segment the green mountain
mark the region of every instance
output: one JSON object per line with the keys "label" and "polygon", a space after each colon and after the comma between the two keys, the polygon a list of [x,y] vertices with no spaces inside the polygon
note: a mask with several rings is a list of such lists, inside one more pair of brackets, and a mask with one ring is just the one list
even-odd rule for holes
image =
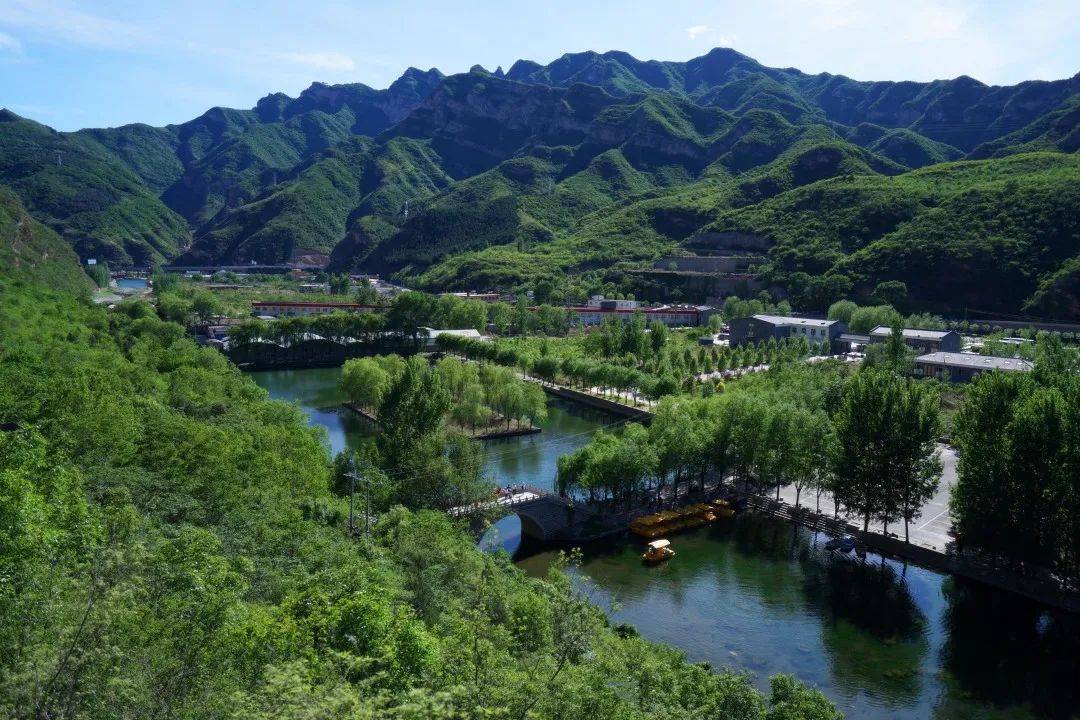
{"label": "green mountain", "polygon": [[923,83],[909,82],[865,82],[826,73],[809,75],[794,69],[768,68],[731,49],[717,48],[704,56],[685,62],[640,61],[624,52],[566,54],[546,67],[526,62],[517,63],[505,74],[510,79],[565,87],[578,83],[596,85],[616,94],[662,91],[692,98],[699,104],[738,112],[754,107],[773,109],[794,121],[811,117],[852,127],[867,121],[888,128],[907,128],[928,138],[968,151],[980,144],[1027,126],[1080,91],[1080,76],[1057,82],[1030,81],[1007,87],[989,86],[967,77]]}
{"label": "green mountain", "polygon": [[183,219],[165,205],[122,160],[85,136],[61,133],[5,110],[0,110],[0,182],[14,190],[31,213],[67,240],[83,258],[99,258],[115,265],[148,264],[175,256],[190,240],[190,231]]}
{"label": "green mountain", "polygon": [[93,283],[80,266],[79,259],[72,248],[50,229],[30,217],[16,194],[8,188],[0,186],[0,269],[6,277],[30,284],[42,285],[74,295],[83,295],[92,289]]}
{"label": "green mountain", "polygon": [[[1058,225],[994,226],[985,210],[977,219],[939,184],[927,195],[927,167],[952,177],[956,161],[980,159],[987,178],[1006,175],[1020,189],[1045,187],[1047,173],[1010,157],[1030,152],[1074,153],[1080,144],[1080,77],[996,88],[965,77],[926,83],[857,81],[841,76],[767,67],[728,48],[685,62],[640,61],[622,52],[568,54],[547,65],[520,60],[506,72],[480,69],[453,76],[410,69],[387,89],[315,83],[296,98],[272,93],[247,110],[213,108],[192,121],[162,128],[135,125],[62,134],[5,112],[0,127],[0,181],[11,186],[34,215],[68,239],[82,256],[99,255],[115,263],[298,262],[383,273],[423,287],[488,288],[552,282],[596,289],[611,283],[632,291],[626,271],[649,265],[668,252],[738,250],[737,236],[753,237],[763,280],[814,305],[837,293],[863,294],[879,278],[905,275],[884,266],[899,259],[880,248],[846,259],[875,241],[922,243],[909,234],[890,238],[893,208],[934,208],[961,231],[1019,232],[1005,239],[1035,256],[1011,292],[990,303],[973,280],[948,301],[912,281],[912,304],[939,309],[988,306],[1012,310],[1052,306],[1062,254],[1039,240]],[[788,207],[805,193],[838,186],[866,188],[882,212],[861,206],[842,210],[866,217],[859,246],[812,233],[788,239],[813,209]],[[1008,215],[1044,210],[1044,197],[1034,190],[1011,197]],[[777,211],[796,215],[762,224]],[[811,289],[799,273],[818,273]],[[939,248],[965,252],[956,243],[937,243]],[[55,150],[68,151],[57,166]]]}
{"label": "green mountain", "polygon": [[1026,304],[1043,280],[1056,273],[1080,252],[1080,157],[1074,154],[1034,153],[1000,159],[941,164],[892,177],[866,175],[834,178],[791,191],[751,207],[723,212],[701,234],[739,233],[767,238],[772,247],[762,275],[793,292],[803,304],[819,308],[834,300],[834,290],[845,289],[867,300],[878,283],[897,279],[907,285],[910,308],[960,314],[967,308],[998,312],[1014,312]]}

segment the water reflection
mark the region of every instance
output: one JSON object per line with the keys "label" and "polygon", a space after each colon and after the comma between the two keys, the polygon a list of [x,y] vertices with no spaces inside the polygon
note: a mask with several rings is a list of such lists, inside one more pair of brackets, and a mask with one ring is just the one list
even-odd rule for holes
{"label": "water reflection", "polygon": [[495,522],[483,533],[478,544],[481,549],[487,552],[505,551],[512,556],[516,554],[521,546],[522,541],[521,522],[517,515],[511,514]]}
{"label": "water reflection", "polygon": [[949,581],[944,587],[947,604],[942,617],[948,635],[941,649],[941,662],[956,679],[955,692],[999,707],[1021,702],[1027,703],[1039,717],[1064,719],[1075,717],[1080,706],[1080,621],[1074,616],[1051,612],[1021,598],[1004,594],[971,582]]}
{"label": "water reflection", "polygon": [[912,598],[909,587],[891,563],[869,562],[830,553],[814,573],[807,573],[804,588],[810,605],[823,621],[822,641],[829,654],[834,681],[849,694],[870,691],[882,705],[898,707],[908,706],[922,694],[922,671],[927,659],[929,644],[926,632],[927,620]]}
{"label": "water reflection", "polygon": [[[770,676],[785,671],[823,690],[849,717],[923,719],[1071,717],[1078,705],[1075,685],[1080,638],[1072,619],[1013,611],[1018,599],[981,588],[999,600],[987,607],[982,599],[941,574],[869,554],[866,560],[823,551],[820,540],[781,521],[747,515],[672,538],[678,555],[664,566],[646,567],[640,561],[640,542],[609,542],[588,546],[581,572],[589,577],[597,602],[611,611],[613,623],[629,623],[649,639],[670,643],[686,651],[691,660],[754,673],[755,682],[764,689]],[[517,563],[532,574],[544,574],[551,555],[542,552]]]}
{"label": "water reflection", "polygon": [[[541,434],[487,441],[487,459],[484,472],[499,485],[524,483],[547,489],[553,488],[559,456],[585,445],[599,427],[619,427],[623,422],[601,413],[558,398],[548,398],[548,417],[540,424]],[[331,451],[335,453],[347,448],[355,448],[371,439],[371,427],[356,414],[340,407],[346,399],[340,388],[341,368],[312,368],[296,370],[255,371],[248,374],[274,398],[295,403],[310,415],[310,424],[322,426],[326,429]]]}

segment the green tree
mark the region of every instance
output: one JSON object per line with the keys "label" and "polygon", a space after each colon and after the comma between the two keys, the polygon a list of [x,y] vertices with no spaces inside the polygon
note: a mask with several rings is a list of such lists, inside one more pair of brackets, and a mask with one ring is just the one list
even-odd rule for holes
{"label": "green tree", "polygon": [[197,321],[201,323],[208,322],[213,316],[221,314],[222,310],[222,306],[216,295],[208,291],[199,291],[192,294],[191,307]]}
{"label": "green tree", "polygon": [[327,283],[330,295],[346,295],[349,291],[351,283],[349,275],[344,273],[339,274],[331,274],[328,278]]}
{"label": "green tree", "polygon": [[895,307],[901,307],[906,302],[908,294],[908,289],[904,282],[896,280],[891,280],[878,283],[873,292],[873,296],[881,303]]}
{"label": "green tree", "polygon": [[843,720],[843,716],[820,691],[810,689],[798,682],[793,676],[780,674],[772,678],[770,682],[771,690],[767,720]]}
{"label": "green tree", "polygon": [[357,283],[354,299],[358,304],[365,305],[378,305],[382,304],[382,297],[377,290],[367,278],[361,278]]}
{"label": "green tree", "polygon": [[346,361],[342,369],[341,378],[342,389],[351,402],[369,410],[374,411],[380,407],[394,379],[388,371],[376,360],[369,358],[357,358]]}
{"label": "green tree", "polygon": [[841,321],[850,325],[853,313],[858,309],[858,305],[850,300],[840,300],[829,306],[827,315],[828,319]]}
{"label": "green tree", "polygon": [[867,369],[855,374],[848,383],[833,419],[836,433],[834,468],[836,483],[834,494],[843,505],[863,518],[863,530],[867,531],[870,519],[881,519],[887,531],[888,522],[903,518],[909,521],[936,487],[940,466],[934,447],[939,425],[938,402],[933,386],[905,379],[882,370]]}
{"label": "green tree", "polygon": [[877,305],[879,306],[862,307],[856,308],[851,314],[851,318],[848,324],[849,332],[860,334],[867,334],[876,327],[880,326],[891,327],[899,316],[895,309],[889,305]]}
{"label": "green tree", "polygon": [[437,472],[434,467],[443,451],[442,424],[451,402],[450,394],[441,383],[438,373],[421,358],[414,356],[407,361],[403,373],[389,388],[379,407],[381,431],[377,437],[377,443],[382,460],[389,473],[396,475],[408,474],[413,492],[407,492],[406,498],[414,503],[420,502],[424,495],[423,487],[429,475]]}
{"label": "green tree", "polygon": [[884,343],[875,343],[868,346],[864,363],[864,367],[877,367],[900,376],[910,375],[914,369],[916,352],[905,342],[900,317],[896,316],[893,320],[889,336]]}
{"label": "green tree", "polygon": [[497,333],[501,335],[507,335],[513,322],[514,314],[514,309],[509,303],[501,302],[490,303],[489,310],[490,321],[494,326]]}

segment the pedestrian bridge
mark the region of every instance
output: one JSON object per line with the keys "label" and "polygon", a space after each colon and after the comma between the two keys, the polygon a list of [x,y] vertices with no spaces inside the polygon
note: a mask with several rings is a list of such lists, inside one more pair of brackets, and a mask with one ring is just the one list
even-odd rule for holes
{"label": "pedestrian bridge", "polygon": [[572,528],[588,511],[584,506],[545,490],[526,486],[520,486],[515,489],[491,500],[453,508],[447,512],[453,517],[474,516],[500,510],[518,515],[522,525],[522,533],[542,542],[554,542],[571,539],[573,535]]}

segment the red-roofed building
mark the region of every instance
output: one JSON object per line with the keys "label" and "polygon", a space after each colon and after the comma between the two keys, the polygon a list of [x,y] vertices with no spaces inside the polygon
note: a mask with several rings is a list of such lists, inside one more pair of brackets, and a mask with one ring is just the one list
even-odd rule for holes
{"label": "red-roofed building", "polygon": [[608,318],[629,320],[637,313],[641,313],[647,322],[658,321],[670,327],[693,327],[707,324],[711,315],[718,311],[710,306],[682,305],[666,305],[642,308],[614,307],[605,304],[600,306],[595,305],[568,307],[567,309],[576,316],[584,326],[600,325]]}
{"label": "red-roofed building", "polygon": [[283,317],[290,317],[326,314],[337,312],[375,312],[384,309],[379,306],[354,303],[330,303],[283,301],[257,301],[252,303],[252,314],[256,316]]}

